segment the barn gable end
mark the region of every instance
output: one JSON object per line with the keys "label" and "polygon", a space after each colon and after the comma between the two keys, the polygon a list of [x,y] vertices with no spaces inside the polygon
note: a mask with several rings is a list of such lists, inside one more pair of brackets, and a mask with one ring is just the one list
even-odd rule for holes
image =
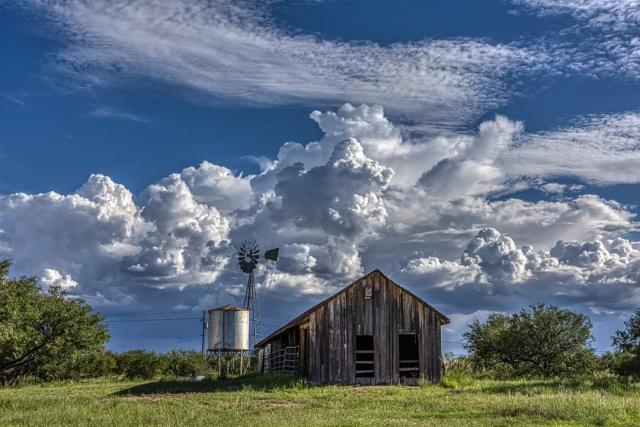
{"label": "barn gable end", "polygon": [[388,278],[380,270],[375,270],[305,312],[258,343],[256,347],[264,349],[270,354],[288,347],[297,349],[297,373],[313,383],[324,384],[396,384],[402,382],[415,382],[419,377],[438,383],[441,378],[441,360],[440,333],[441,325],[448,323],[448,318],[421,299]]}

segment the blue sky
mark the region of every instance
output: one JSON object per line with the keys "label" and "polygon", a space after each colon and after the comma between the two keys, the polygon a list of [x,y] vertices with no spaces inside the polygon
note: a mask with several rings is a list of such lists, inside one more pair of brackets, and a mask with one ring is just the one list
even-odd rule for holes
{"label": "blue sky", "polygon": [[144,346],[157,350],[198,344],[200,310],[227,303],[240,303],[244,279],[230,259],[234,244],[249,236],[282,248],[283,260],[257,274],[266,330],[270,330],[374,267],[379,268],[441,309],[455,320],[445,334],[446,350],[461,351],[460,334],[467,322],[493,311],[512,311],[537,301],[559,304],[591,315],[598,350],[606,350],[611,333],[640,305],[640,251],[636,221],[640,176],[640,16],[633,0],[329,1],[152,2],[54,1],[1,2],[0,29],[0,255],[14,259],[14,273],[40,276],[44,286],[64,286],[108,316],[115,350]]}

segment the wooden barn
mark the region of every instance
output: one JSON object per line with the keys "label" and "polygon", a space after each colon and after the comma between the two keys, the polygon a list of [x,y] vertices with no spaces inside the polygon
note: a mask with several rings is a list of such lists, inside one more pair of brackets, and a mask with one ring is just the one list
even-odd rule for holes
{"label": "wooden barn", "polygon": [[256,344],[259,350],[259,363],[263,372],[290,372],[306,378],[313,384],[415,384],[422,378],[435,382],[441,381],[442,370],[441,349],[441,326],[449,322],[448,318],[420,298],[392,281],[379,270],[375,270],[344,288],[339,292],[311,308]]}

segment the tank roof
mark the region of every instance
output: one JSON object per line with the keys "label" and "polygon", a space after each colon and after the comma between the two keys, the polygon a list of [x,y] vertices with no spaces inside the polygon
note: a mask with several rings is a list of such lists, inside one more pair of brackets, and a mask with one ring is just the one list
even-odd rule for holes
{"label": "tank roof", "polygon": [[209,310],[209,312],[213,311],[217,311],[221,310],[222,311],[245,311],[246,309],[236,306],[228,304],[214,309]]}

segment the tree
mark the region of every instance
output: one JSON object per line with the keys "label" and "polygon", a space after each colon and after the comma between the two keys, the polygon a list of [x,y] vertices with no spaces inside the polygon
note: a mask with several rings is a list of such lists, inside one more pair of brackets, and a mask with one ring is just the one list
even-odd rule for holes
{"label": "tree", "polygon": [[587,316],[553,306],[533,305],[513,315],[493,314],[484,322],[474,321],[464,335],[466,348],[470,353],[474,367],[503,372],[518,376],[537,376],[544,377],[582,373],[591,368],[596,361],[594,349],[590,347],[591,335],[591,323]]}
{"label": "tree", "polygon": [[101,316],[92,312],[91,307],[83,300],[69,297],[61,288],[54,287],[45,292],[38,287],[37,279],[31,277],[7,278],[11,262],[6,260],[0,263],[0,384],[14,383],[23,377],[28,376],[46,380],[68,377],[69,372],[64,372],[60,369],[71,359],[82,353],[89,353],[103,350],[109,336]]}
{"label": "tree", "polygon": [[159,355],[153,352],[140,349],[120,353],[116,355],[117,371],[122,375],[129,379],[152,379],[165,373],[167,366],[167,360],[166,356]]}
{"label": "tree", "polygon": [[204,375],[205,367],[205,362],[200,352],[194,350],[174,349],[169,352],[167,356],[167,373],[171,375],[180,376],[191,376]]}
{"label": "tree", "polygon": [[621,375],[628,376],[640,377],[640,309],[637,309],[630,319],[626,322],[624,330],[618,330],[612,338],[612,343],[617,352],[612,357],[611,369],[615,372]]}
{"label": "tree", "polygon": [[640,308],[639,308],[625,324],[625,329],[616,331],[616,332],[612,339],[612,343],[618,352],[625,352],[636,353],[640,351]]}

